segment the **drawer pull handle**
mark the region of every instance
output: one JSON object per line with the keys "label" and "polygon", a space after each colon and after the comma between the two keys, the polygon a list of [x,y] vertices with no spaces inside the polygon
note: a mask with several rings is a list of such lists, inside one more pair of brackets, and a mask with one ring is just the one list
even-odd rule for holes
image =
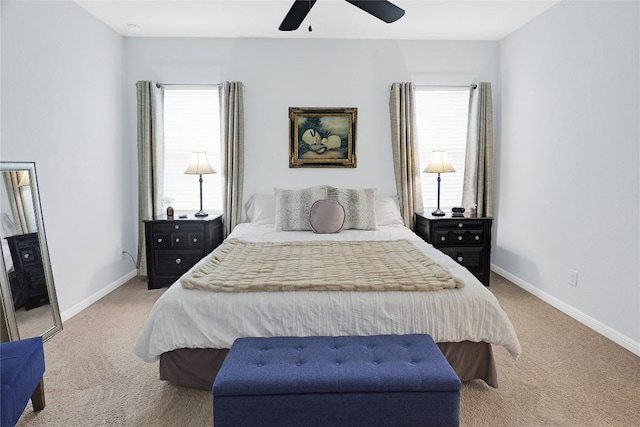
{"label": "drawer pull handle", "polygon": [[446,239],[447,238],[443,236],[439,239],[441,239],[441,241],[445,241]]}
{"label": "drawer pull handle", "polygon": [[463,237],[462,236],[458,236],[458,240],[461,241],[463,240]]}
{"label": "drawer pull handle", "polygon": [[480,240],[480,236],[476,235],[475,238],[476,241]]}
{"label": "drawer pull handle", "polygon": [[458,227],[461,228],[463,227],[463,223],[458,223]]}
{"label": "drawer pull handle", "polygon": [[176,238],[175,241],[177,243],[181,242],[180,241],[180,238]]}
{"label": "drawer pull handle", "polygon": [[178,225],[176,225],[174,226],[177,231],[180,227],[179,225]]}
{"label": "drawer pull handle", "polygon": [[457,258],[458,262],[462,262],[463,261],[463,257],[459,256]]}
{"label": "drawer pull handle", "polygon": [[177,258],[175,261],[176,264],[179,264],[183,261],[179,258]]}
{"label": "drawer pull handle", "polygon": [[157,241],[158,243],[162,243],[163,239],[162,238],[158,238]]}
{"label": "drawer pull handle", "polygon": [[29,259],[30,258],[30,254],[28,253],[26,253],[23,255],[25,259]]}
{"label": "drawer pull handle", "polygon": [[199,241],[198,240],[197,238],[193,238],[193,242],[195,243]]}

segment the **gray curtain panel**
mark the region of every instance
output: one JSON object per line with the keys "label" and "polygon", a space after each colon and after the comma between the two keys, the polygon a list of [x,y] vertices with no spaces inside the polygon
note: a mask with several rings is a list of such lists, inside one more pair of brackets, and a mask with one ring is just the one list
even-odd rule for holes
{"label": "gray curtain panel", "polygon": [[24,234],[37,231],[34,213],[33,198],[30,185],[28,181],[29,175],[29,171],[9,171],[3,173],[9,201],[12,213],[15,230],[16,234]]}
{"label": "gray curtain panel", "polygon": [[419,150],[415,120],[415,103],[414,86],[412,82],[392,83],[389,105],[391,122],[391,138],[393,154],[395,179],[401,212],[405,226],[413,229],[414,224],[413,213],[423,211],[419,163]]}
{"label": "gray curtain panel", "polygon": [[493,191],[492,187],[493,157],[493,120],[491,83],[481,81],[476,90],[471,89],[470,97],[468,130],[465,163],[465,172],[463,186],[462,206],[469,212],[477,212],[477,216],[489,217],[493,215]]}
{"label": "gray curtain panel", "polygon": [[239,82],[224,82],[220,98],[222,145],[222,160],[224,181],[223,185],[224,209],[224,237],[226,238],[233,229],[241,220],[244,168],[244,124],[243,101],[243,84]]}
{"label": "gray curtain panel", "polygon": [[139,261],[138,274],[146,276],[147,272],[144,227],[144,220],[152,219],[162,214],[164,155],[163,112],[163,90],[160,85],[152,81],[138,81],[136,85],[137,93],[137,138],[138,160],[138,197],[139,201],[138,220],[138,252],[137,257]]}

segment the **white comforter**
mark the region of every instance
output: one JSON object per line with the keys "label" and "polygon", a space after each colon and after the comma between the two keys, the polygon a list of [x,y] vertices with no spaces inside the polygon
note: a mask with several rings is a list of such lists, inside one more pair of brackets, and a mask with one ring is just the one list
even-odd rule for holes
{"label": "white comforter", "polygon": [[450,272],[465,282],[465,288],[420,292],[393,291],[383,292],[340,292],[318,291],[223,293],[183,288],[178,280],[156,302],[145,325],[134,346],[134,353],[147,362],[155,362],[162,353],[181,348],[229,348],[236,338],[251,336],[282,336],[404,334],[429,333],[436,342],[484,341],[505,347],[515,359],[520,355],[521,347],[512,324],[494,296],[466,269],[425,242],[404,226],[385,226],[376,231],[345,230],[337,234],[315,234],[311,232],[276,232],[273,225],[239,224],[230,236],[252,241],[355,240],[373,240],[406,238],[411,240],[429,256],[449,268]]}

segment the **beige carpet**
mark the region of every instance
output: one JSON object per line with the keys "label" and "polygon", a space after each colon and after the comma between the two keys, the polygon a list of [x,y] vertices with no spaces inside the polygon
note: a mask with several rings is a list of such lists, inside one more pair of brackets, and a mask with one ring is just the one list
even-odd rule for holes
{"label": "beige carpet", "polygon": [[[493,390],[480,381],[463,384],[461,406],[461,426],[640,426],[640,358],[544,303],[497,275],[493,275],[490,290],[494,292],[514,323],[523,347],[523,356],[515,362],[503,348],[495,347],[500,387]],[[46,408],[36,415],[29,404],[17,426],[212,426],[212,393],[173,386],[158,379],[157,364],[147,364],[132,354],[132,346],[154,302],[164,290],[147,290],[144,280],[136,278],[66,322],[63,331],[45,343],[46,370],[45,377]]]}

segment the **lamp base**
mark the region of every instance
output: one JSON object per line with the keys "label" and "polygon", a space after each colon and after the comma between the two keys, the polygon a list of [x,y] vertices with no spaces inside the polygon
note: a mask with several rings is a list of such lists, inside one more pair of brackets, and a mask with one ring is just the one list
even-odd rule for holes
{"label": "lamp base", "polygon": [[438,208],[439,209],[437,209],[431,213],[434,216],[445,216],[445,212]]}
{"label": "lamp base", "polygon": [[198,211],[200,212],[195,213],[195,217],[207,217],[208,215],[208,213],[202,210]]}

